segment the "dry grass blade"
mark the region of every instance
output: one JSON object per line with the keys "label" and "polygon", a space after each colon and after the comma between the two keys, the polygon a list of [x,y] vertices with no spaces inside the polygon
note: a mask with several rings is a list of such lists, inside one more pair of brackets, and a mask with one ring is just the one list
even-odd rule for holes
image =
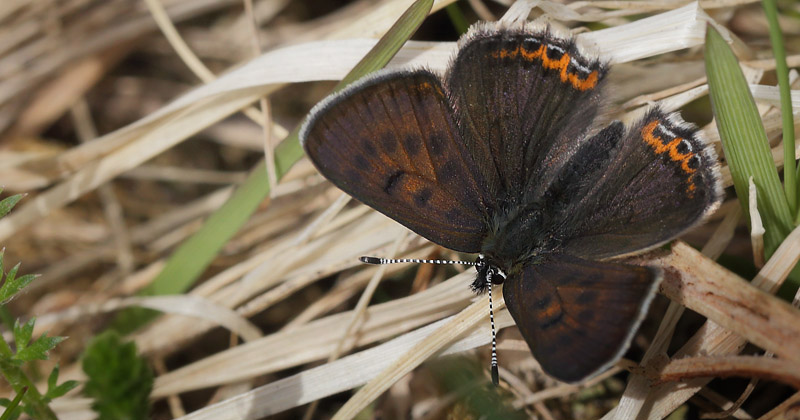
{"label": "dry grass blade", "polygon": [[[414,346],[409,352],[394,360],[391,365],[355,394],[336,414],[333,419],[343,420],[353,418],[357,415],[371,402],[392,385],[396,381],[460,336],[472,328],[480,321],[485,320],[486,316],[486,307],[482,300],[474,303],[434,331],[431,335],[427,337]],[[499,296],[495,303],[498,311],[504,307],[504,300]]]}
{"label": "dry grass blade", "polygon": [[[686,303],[682,285],[673,282],[674,278],[668,275],[662,285],[665,294],[693,309],[733,328],[738,329],[737,323],[744,319],[739,317],[745,314],[747,322],[756,322],[737,330],[752,338],[761,341],[770,341],[769,346],[780,347],[784,344],[778,341],[785,332],[775,324],[767,325],[773,320],[761,318],[757,322],[753,319],[763,315],[761,306],[753,306],[755,302],[768,305],[770,312],[782,312],[781,319],[778,323],[793,329],[797,327],[798,310],[771,295],[759,292],[745,283],[685,245],[673,247],[673,252],[663,262],[671,268],[674,262],[689,270],[684,272],[705,286],[693,290],[685,297],[693,303]],[[745,339],[714,321],[709,321],[673,356],[677,358],[700,354],[721,356],[738,354],[746,343]],[[666,384],[646,391],[639,396],[647,410],[647,419],[661,419],[682,404],[710,381],[705,378],[687,380],[680,386]],[[752,285],[771,292],[776,291],[800,257],[800,250],[797,246],[800,235],[800,229],[795,229],[758,274]],[[706,296],[717,297],[707,309],[705,302],[701,303]],[[768,328],[775,336],[765,336],[764,331],[757,331],[752,328]],[[676,250],[687,259],[671,259]],[[615,407],[605,418],[616,416],[620,409]],[[800,345],[794,338],[794,347]],[[718,290],[726,290],[720,296]],[[797,352],[789,358],[797,358]],[[705,296],[703,289],[710,291]],[[793,351],[783,347],[783,351]],[[753,296],[745,298],[742,294]],[[692,268],[696,264],[697,272]]]}
{"label": "dry grass blade", "polygon": [[[171,372],[157,379],[154,394],[161,395],[180,392],[240,380],[313,361],[326,359],[333,351],[346,329],[348,320],[352,319],[353,312],[343,312],[292,329],[271,334],[255,342],[241,345]],[[453,313],[464,306],[471,296],[467,288],[457,286],[465,283],[465,276],[459,276],[426,291],[409,297],[378,305],[368,307],[365,323],[360,327],[360,334],[354,339],[348,340],[348,345],[358,347],[405,332]]]}
{"label": "dry grass blade", "polygon": [[[23,268],[42,275],[8,306],[13,316],[38,319],[34,333],[71,336],[36,367],[45,372],[59,362],[62,379],[84,379],[80,364],[84,344],[107,325],[112,312],[131,306],[159,309],[166,314],[131,337],[157,370],[152,417],[198,419],[298,418],[309,403],[318,402],[318,417],[421,418],[481,416],[438,369],[452,357],[487,358],[490,338],[485,299],[468,291],[474,268],[385,266],[385,274],[356,260],[365,255],[434,258],[467,259],[410,234],[395,222],[354,201],[323,179],[307,159],[294,166],[247,220],[241,231],[207,258],[190,252],[189,265],[203,271],[198,284],[184,295],[154,298],[134,296],[150,284],[176,249],[206,225],[203,220],[224,204],[264,155],[265,139],[283,140],[336,81],[341,80],[409,6],[410,0],[326,2],[274,0],[241,0],[53,0],[49,2],[0,1],[0,178],[4,189],[30,193],[0,224],[9,263],[21,259]],[[735,197],[730,196],[710,222],[691,231],[669,251],[653,252],[639,263],[661,266],[667,274],[658,297],[626,357],[645,354],[640,364],[626,359],[582,385],[564,385],[545,377],[514,327],[499,331],[499,363],[505,383],[493,400],[543,419],[664,418],[681,406],[690,408],[686,417],[729,409],[739,418],[790,418],[798,412],[800,393],[790,397],[800,378],[800,311],[773,296],[800,258],[800,232],[794,231],[758,272],[753,266],[750,238]],[[458,34],[446,19],[500,16],[507,23],[538,19],[571,30],[584,44],[615,65],[609,77],[609,117],[631,122],[655,103],[696,123],[719,152],[719,134],[709,111],[702,45],[707,23],[714,26],[737,55],[763,121],[775,165],[780,169],[784,160],[778,90],[769,84],[775,72],[758,0],[527,1],[436,0],[416,39],[407,43],[387,66],[392,69],[426,67],[442,73],[453,58]],[[73,393],[51,404],[60,418],[95,419],[89,400]],[[763,378],[740,410],[733,403],[742,392],[741,383],[709,380],[732,376]],[[800,23],[779,15],[789,50],[796,49]],[[777,360],[739,354],[748,343],[777,354]],[[794,113],[800,116],[800,83],[792,72]],[[495,313],[499,328],[514,326],[508,311]],[[252,106],[263,98],[268,119]],[[800,66],[800,54],[787,57],[789,67]],[[732,183],[723,157],[723,183]],[[286,170],[279,148],[275,160]],[[7,386],[0,397],[14,398]],[[488,361],[476,362],[485,373]],[[297,146],[291,163],[302,154]]]}
{"label": "dry grass blade", "polygon": [[700,356],[674,360],[669,363],[660,371],[656,380],[657,382],[680,381],[692,378],[705,377],[730,377],[734,376],[753,377],[782,382],[800,390],[800,368],[797,361],[776,359],[770,357],[746,356],[704,357]]}
{"label": "dry grass blade", "polygon": [[[437,335],[444,325],[452,321],[454,317],[441,320],[370,349],[346,357],[328,364],[307,370],[301,373],[264,386],[221,403],[185,416],[181,420],[225,419],[256,419],[283,411],[289,408],[303,405],[322,397],[357,387],[365,383],[369,379],[378,375],[399,358],[411,355],[422,341]],[[488,329],[478,329],[443,351],[442,355],[457,353],[485,344],[489,341]],[[497,318],[501,325],[506,326],[512,323],[510,316],[505,312]],[[421,363],[426,359],[416,354],[412,360]],[[474,314],[479,321],[482,317],[477,312],[484,312],[482,307]]]}
{"label": "dry grass blade", "polygon": [[48,314],[37,318],[37,328],[47,331],[55,324],[76,322],[81,318],[116,311],[126,307],[137,306],[189,317],[206,320],[225,327],[240,336],[246,341],[252,341],[260,338],[262,334],[258,327],[234,312],[206,300],[193,296],[162,296],[158,297],[136,297],[117,299],[110,299],[102,303],[82,306],[74,306],[63,312]]}

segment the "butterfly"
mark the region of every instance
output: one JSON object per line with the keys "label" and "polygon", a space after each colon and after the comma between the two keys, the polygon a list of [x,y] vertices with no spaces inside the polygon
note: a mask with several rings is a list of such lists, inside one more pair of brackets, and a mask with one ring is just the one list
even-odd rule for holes
{"label": "butterfly", "polygon": [[458,50],[444,76],[425,69],[379,71],[354,83],[316,105],[301,129],[300,142],[317,169],[340,189],[434,243],[462,253],[479,253],[474,289],[481,291],[501,283],[507,307],[543,371],[564,382],[580,382],[605,370],[625,353],[655,294],[662,274],[657,268],[626,264],[616,259],[660,246],[702,221],[717,208],[723,196],[716,154],[695,129],[676,114],[654,107],[628,128],[618,121],[597,127],[610,65],[586,52],[572,37],[556,35],[549,27],[482,23],[473,26],[459,41]]}

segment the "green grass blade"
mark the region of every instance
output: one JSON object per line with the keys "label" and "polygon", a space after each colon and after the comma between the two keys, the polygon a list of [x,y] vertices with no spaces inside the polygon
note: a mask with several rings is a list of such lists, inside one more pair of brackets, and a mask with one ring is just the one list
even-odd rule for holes
{"label": "green grass blade", "polygon": [[387,32],[365,56],[354,67],[333,90],[339,90],[369,73],[383,68],[416,31],[432,9],[433,0],[418,0],[411,5]]}
{"label": "green grass blade", "polygon": [[6,407],[4,413],[0,416],[0,420],[9,420],[21,403],[23,398],[27,392],[29,388],[28,387],[24,387]]}
{"label": "green grass blade", "polygon": [[445,7],[445,10],[453,26],[459,34],[465,34],[469,28],[470,25],[460,8],[458,3],[454,2]]}
{"label": "green grass blade", "polygon": [[745,78],[732,51],[718,32],[710,24],[707,28],[705,61],[712,107],[721,139],[726,159],[730,169],[735,189],[744,210],[748,215],[748,178],[752,175],[758,191],[758,206],[765,228],[765,250],[768,258],[792,229],[794,219],[791,213],[772,159],[767,137],[759,114]]}
{"label": "green grass blade", "polygon": [[[143,290],[143,294],[154,295],[181,293],[189,288],[208,266],[221,249],[249,218],[269,193],[269,186],[263,161],[253,170],[245,181],[224,205],[210,216],[201,229],[179,246],[169,259],[165,267],[147,288]],[[375,46],[343,79],[335,89],[339,89],[369,73],[384,67],[416,30],[431,10],[433,0],[418,0],[408,9],[379,41]],[[280,179],[304,154],[298,140],[298,127],[293,132],[276,147],[275,154],[277,175]],[[122,313],[115,324],[123,333],[135,329],[152,316],[153,312],[141,310],[129,310]]]}
{"label": "green grass blade", "polygon": [[794,216],[795,223],[800,222],[800,213],[797,200],[800,193],[797,179],[800,178],[800,173],[796,173],[794,125],[792,110],[788,69],[782,33],[779,25],[777,5],[775,0],[762,0],[763,6],[769,26],[770,38],[776,63],[776,71],[780,92],[783,133],[784,157],[784,186],[788,204]]}

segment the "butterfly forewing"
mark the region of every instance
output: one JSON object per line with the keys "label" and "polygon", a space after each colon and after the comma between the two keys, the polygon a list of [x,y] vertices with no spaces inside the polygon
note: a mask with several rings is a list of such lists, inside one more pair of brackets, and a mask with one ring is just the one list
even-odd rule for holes
{"label": "butterfly forewing", "polygon": [[399,222],[427,239],[451,249],[464,252],[478,252],[486,232],[490,202],[486,184],[461,140],[439,79],[429,71],[381,73],[356,83],[317,106],[301,131],[301,141],[308,155],[323,175],[347,193]]}
{"label": "butterfly forewing", "polygon": [[503,292],[508,309],[543,370],[553,377],[566,382],[578,382],[601,372],[619,359],[627,348],[653,297],[660,277],[657,271],[650,268],[613,263],[589,261],[559,254],[539,264],[528,264],[519,275],[509,276],[504,283]]}
{"label": "butterfly forewing", "polygon": [[514,201],[524,194],[531,196],[548,184],[555,171],[573,151],[592,122],[597,112],[602,82],[607,68],[596,59],[591,59],[580,53],[573,41],[553,36],[545,29],[523,29],[509,30],[477,26],[461,42],[461,48],[447,75],[447,83],[463,137],[486,179],[500,199]]}

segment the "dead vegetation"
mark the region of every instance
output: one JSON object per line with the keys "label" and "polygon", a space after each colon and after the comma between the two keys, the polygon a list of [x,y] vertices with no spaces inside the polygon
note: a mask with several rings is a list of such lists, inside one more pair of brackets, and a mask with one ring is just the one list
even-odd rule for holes
{"label": "dead vegetation", "polygon": [[[82,379],[79,357],[89,338],[108,327],[114,313],[129,306],[144,306],[169,313],[131,336],[156,370],[153,418],[300,418],[319,400],[312,418],[351,418],[366,408],[364,418],[478,418],[473,401],[490,394],[496,403],[542,419],[611,418],[687,418],[719,414],[739,418],[800,418],[800,310],[773,296],[800,257],[800,237],[796,230],[761,268],[754,263],[750,235],[733,192],[707,224],[693,231],[681,242],[645,258],[668,272],[661,293],[626,359],[608,373],[580,386],[557,384],[541,374],[505,310],[497,314],[502,389],[483,392],[490,336],[484,299],[474,297],[467,287],[474,274],[436,267],[364,266],[356,259],[361,255],[424,257],[450,255],[350,199],[322,179],[305,159],[294,165],[185,294],[137,296],[161,272],[170,256],[225,202],[263,158],[266,138],[273,147],[286,137],[320,98],[361,58],[411,3],[404,0],[333,2],[266,0],[247,12],[242,2],[225,0],[186,1],[6,0],[0,4],[0,182],[8,192],[29,194],[0,225],[8,266],[21,260],[23,271],[43,274],[10,307],[13,317],[37,317],[37,332],[69,336],[40,368],[60,362],[63,378]],[[614,61],[612,117],[630,120],[656,101],[702,126],[705,136],[720,144],[708,103],[703,64],[703,36],[707,22],[717,23],[738,56],[751,84],[774,85],[774,65],[760,3],[746,0],[669,1],[533,2],[509,7],[477,0],[456,3],[468,19],[514,19],[543,17],[565,24]],[[451,2],[440,1],[415,38],[405,46],[389,66],[426,66],[444,70],[458,35],[442,9]],[[754,88],[778,168],[782,165],[780,115],[774,88]],[[800,65],[800,22],[796,3],[783,5],[795,15],[781,17],[791,67]],[[51,404],[61,418],[91,418],[90,401],[75,392]],[[441,379],[474,370],[472,386]],[[371,302],[359,300],[365,290],[375,291]],[[255,47],[252,21],[258,22],[258,41]],[[458,356],[473,362],[451,363]]]}

